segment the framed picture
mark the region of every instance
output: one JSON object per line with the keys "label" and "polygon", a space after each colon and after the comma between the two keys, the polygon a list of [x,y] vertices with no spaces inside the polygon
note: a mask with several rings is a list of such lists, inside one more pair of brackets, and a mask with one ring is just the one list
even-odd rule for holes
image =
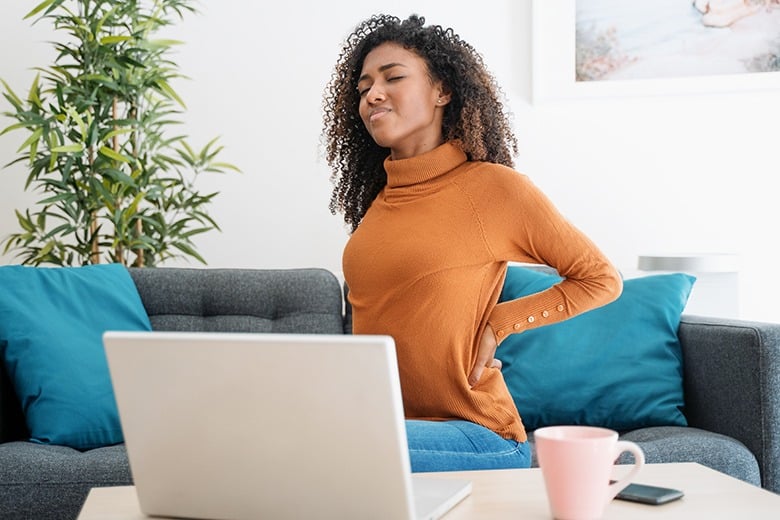
{"label": "framed picture", "polygon": [[780,0],[532,0],[532,97],[535,104],[557,100],[608,97],[668,95],[767,89],[780,89]]}

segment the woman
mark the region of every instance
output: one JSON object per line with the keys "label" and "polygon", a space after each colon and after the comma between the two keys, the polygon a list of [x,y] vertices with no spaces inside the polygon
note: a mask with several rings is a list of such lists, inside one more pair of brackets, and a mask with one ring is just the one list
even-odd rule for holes
{"label": "woman", "polygon": [[[425,25],[424,18],[412,16],[405,20],[383,15],[364,20],[347,39],[325,95],[325,133],[328,161],[333,170],[332,212],[341,212],[352,233],[343,253],[343,268],[353,312],[354,334],[388,334],[396,341],[412,471],[433,471],[522,467],[530,465],[530,452],[521,419],[502,377],[495,349],[508,335],[562,320],[614,300],[623,288],[618,273],[594,244],[562,217],[526,177],[511,169],[516,141],[498,96],[500,92],[477,52],[450,29]],[[551,265],[565,278],[560,284],[534,295],[497,304],[509,261]]]}

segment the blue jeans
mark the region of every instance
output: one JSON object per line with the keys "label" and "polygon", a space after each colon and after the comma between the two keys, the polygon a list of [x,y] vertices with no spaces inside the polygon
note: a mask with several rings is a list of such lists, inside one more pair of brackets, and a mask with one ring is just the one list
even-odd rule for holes
{"label": "blue jeans", "polygon": [[494,432],[480,425],[462,420],[440,421],[406,420],[406,428],[412,472],[453,471],[487,469],[530,468],[531,458],[529,443],[505,439]]}

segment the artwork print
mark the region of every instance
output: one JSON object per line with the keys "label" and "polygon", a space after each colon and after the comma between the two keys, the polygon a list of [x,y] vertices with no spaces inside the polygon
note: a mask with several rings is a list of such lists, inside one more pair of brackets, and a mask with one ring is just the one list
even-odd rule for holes
{"label": "artwork print", "polygon": [[576,43],[575,70],[576,82],[602,82],[614,80],[677,78],[773,72],[780,71],[780,0],[576,0]]}

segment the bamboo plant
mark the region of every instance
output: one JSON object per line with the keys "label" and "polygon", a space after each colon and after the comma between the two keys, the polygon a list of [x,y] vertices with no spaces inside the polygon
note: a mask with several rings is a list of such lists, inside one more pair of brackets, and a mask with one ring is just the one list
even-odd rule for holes
{"label": "bamboo plant", "polygon": [[17,152],[19,156],[9,164],[24,163],[29,169],[24,188],[42,194],[33,210],[15,211],[21,230],[3,238],[6,253],[14,251],[24,264],[83,265],[115,261],[130,266],[152,266],[172,258],[189,257],[205,263],[192,240],[197,234],[220,229],[206,209],[218,193],[200,193],[195,186],[196,178],[205,172],[221,173],[238,168],[216,159],[222,150],[215,138],[198,151],[188,144],[187,136],[175,131],[181,123],[177,118],[186,105],[171,86],[172,80],[183,77],[169,56],[172,48],[182,42],[154,37],[159,30],[195,11],[191,0],[44,0],[30,11],[24,19],[48,20],[62,39],[53,43],[57,54],[53,66],[34,69],[38,72],[24,99],[3,80],[4,96],[13,109],[2,113],[14,121],[0,135],[19,129],[27,134]]}

